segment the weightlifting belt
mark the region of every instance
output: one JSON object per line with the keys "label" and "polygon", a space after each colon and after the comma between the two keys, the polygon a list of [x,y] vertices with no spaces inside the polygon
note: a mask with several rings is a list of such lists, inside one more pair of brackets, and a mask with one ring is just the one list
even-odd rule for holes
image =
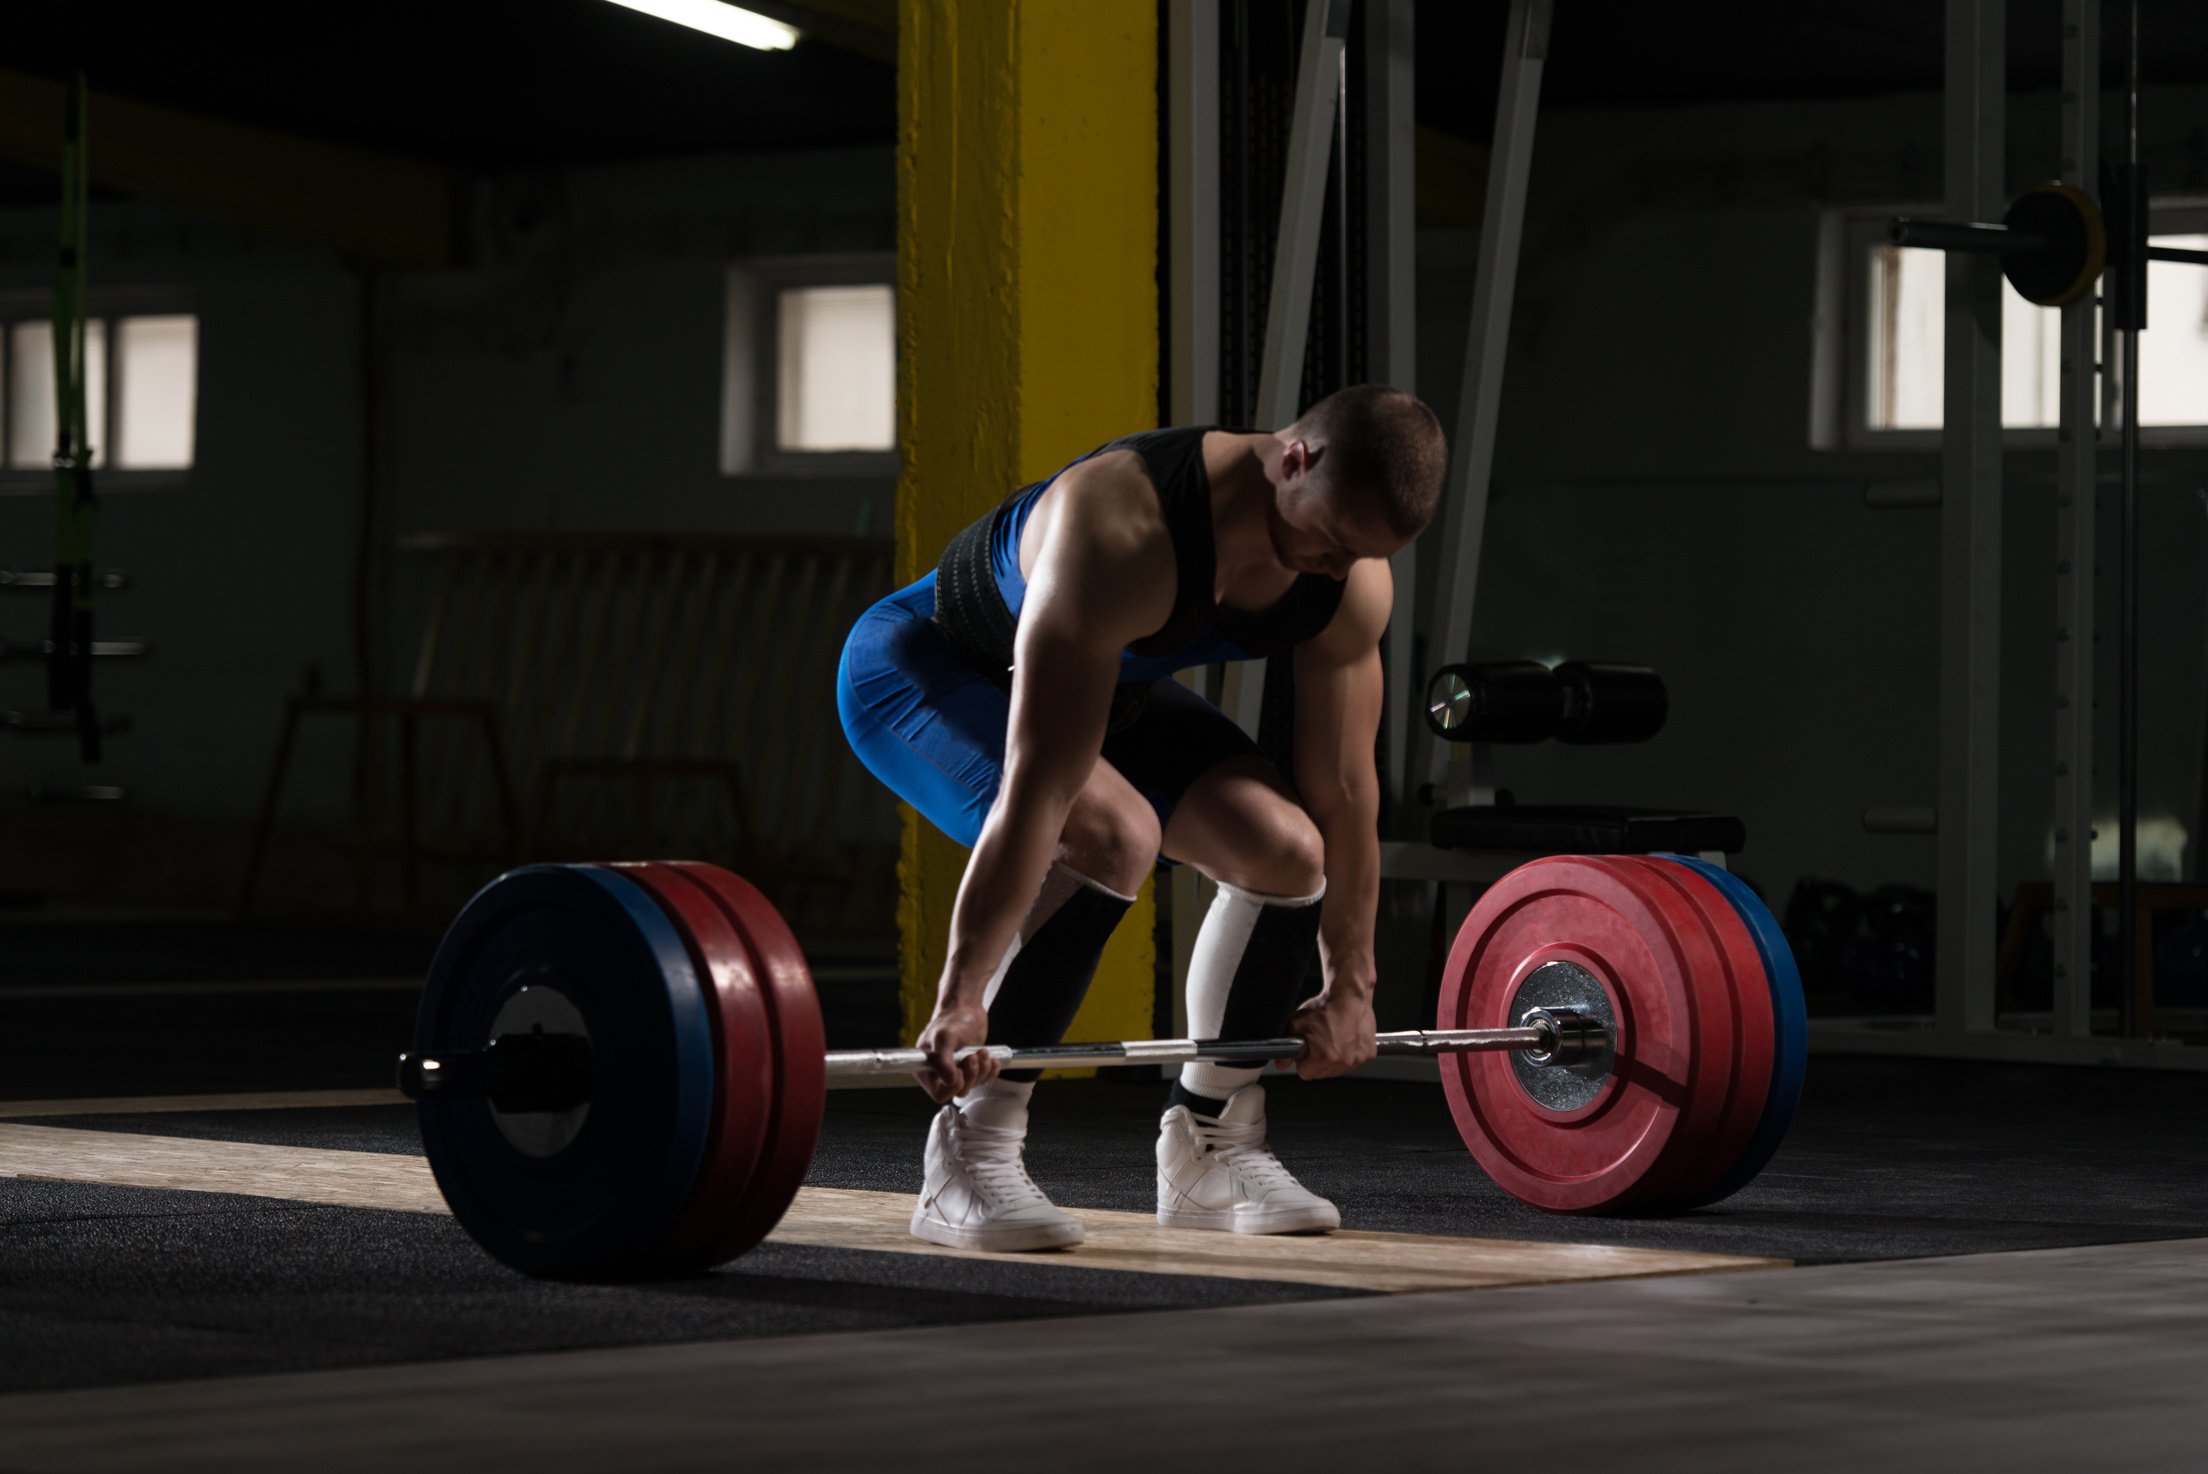
{"label": "weightlifting belt", "polygon": [[[1017,620],[1006,602],[994,573],[993,550],[1001,522],[1015,503],[1013,497],[951,538],[936,568],[934,619],[961,661],[1008,694],[1011,688]],[[1123,683],[1114,688],[1106,735],[1119,733],[1139,718],[1146,705],[1149,683]]]}

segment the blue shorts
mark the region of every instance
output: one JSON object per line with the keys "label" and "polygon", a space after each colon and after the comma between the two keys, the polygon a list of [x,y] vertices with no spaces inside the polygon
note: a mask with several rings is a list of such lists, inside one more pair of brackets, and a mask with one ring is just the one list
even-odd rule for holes
{"label": "blue shorts", "polygon": [[[875,604],[857,621],[844,646],[837,676],[837,704],[847,739],[864,766],[944,833],[969,848],[974,845],[1002,782],[1010,695],[963,661],[935,621],[933,572]],[[1179,799],[1197,778],[1223,762],[1259,750],[1237,724],[1197,693],[1170,679],[1151,684],[1141,715],[1105,739],[1100,756],[1132,784],[1155,809],[1162,831]]]}

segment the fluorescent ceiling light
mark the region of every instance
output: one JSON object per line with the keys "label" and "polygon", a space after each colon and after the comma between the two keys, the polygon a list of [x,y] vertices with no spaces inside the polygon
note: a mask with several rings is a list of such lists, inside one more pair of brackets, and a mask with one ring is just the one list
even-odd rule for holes
{"label": "fluorescent ceiling light", "polygon": [[789,50],[795,45],[800,32],[784,23],[719,0],[612,0],[616,4],[761,50]]}

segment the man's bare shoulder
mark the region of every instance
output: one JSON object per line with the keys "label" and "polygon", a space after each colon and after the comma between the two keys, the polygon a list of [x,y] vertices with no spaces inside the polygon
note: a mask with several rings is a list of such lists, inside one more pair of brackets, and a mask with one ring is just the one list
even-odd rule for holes
{"label": "man's bare shoulder", "polygon": [[1107,452],[1066,470],[1054,485],[1049,501],[1039,514],[1048,516],[1031,586],[1074,598],[1093,617],[1100,615],[1134,639],[1160,626],[1171,612],[1175,574],[1170,531],[1140,458],[1132,452]]}
{"label": "man's bare shoulder", "polygon": [[1083,543],[1114,559],[1150,551],[1171,539],[1158,498],[1141,458],[1132,451],[1111,451],[1080,463],[1061,474],[1054,489],[1057,517],[1069,528],[1079,531]]}
{"label": "man's bare shoulder", "polygon": [[1354,563],[1347,577],[1340,603],[1329,625],[1309,642],[1312,655],[1332,663],[1348,663],[1368,655],[1375,648],[1389,621],[1393,605],[1393,573],[1386,560],[1368,559]]}

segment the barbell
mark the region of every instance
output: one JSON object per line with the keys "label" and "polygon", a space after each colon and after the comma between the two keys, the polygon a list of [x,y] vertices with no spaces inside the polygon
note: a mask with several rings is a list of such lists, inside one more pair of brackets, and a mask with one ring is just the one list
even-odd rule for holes
{"label": "barbell", "polygon": [[2097,201],[2084,191],[2055,181],[2029,186],[2014,199],[1999,224],[1896,218],[1888,223],[1888,241],[1897,246],[1996,256],[2010,285],[2026,300],[2044,307],[2062,307],[2085,296],[2098,283],[2109,253],[2109,234]]}
{"label": "barbell", "polygon": [[[696,861],[526,866],[497,878],[468,902],[441,943],[426,978],[411,1050],[399,1058],[399,1087],[415,1100],[427,1158],[457,1221],[496,1258],[531,1275],[584,1279],[642,1278],[700,1271],[736,1257],[765,1237],[791,1205],[817,1144],[828,1079],[907,1074],[924,1062],[917,1049],[826,1050],[817,995],[796,937],[761,892],[730,871]],[[1444,970],[1436,1028],[1380,1034],[1380,1053],[1436,1058],[1454,1124],[1473,1155],[1504,1191],[1540,1209],[1573,1213],[1674,1211],[1713,1202],[1745,1185],[1775,1152],[1799,1101],[1807,1044],[1799,975],[1776,922],[1752,890],[1720,867],[1684,857],[1576,856],[1533,860],[1489,887],[1462,923]],[[1255,1063],[1300,1057],[1300,1038],[980,1046],[1008,1067]]]}

